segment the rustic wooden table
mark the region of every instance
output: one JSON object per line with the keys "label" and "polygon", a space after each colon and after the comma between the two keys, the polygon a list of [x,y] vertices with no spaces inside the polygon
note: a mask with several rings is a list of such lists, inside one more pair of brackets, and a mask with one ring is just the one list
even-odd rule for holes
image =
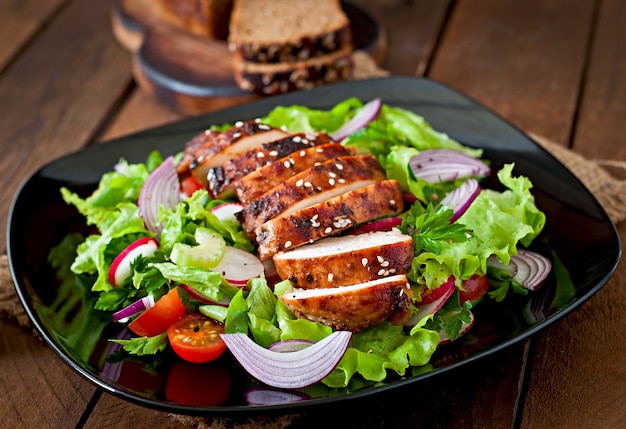
{"label": "rustic wooden table", "polygon": [[[461,90],[525,130],[543,136],[588,157],[626,161],[626,3],[621,0],[355,0],[387,29],[387,52],[382,66],[394,74],[427,76]],[[39,167],[64,154],[127,133],[182,118],[138,89],[131,72],[131,54],[117,43],[111,32],[111,0],[7,0],[0,2],[0,143],[4,152],[0,159],[0,223],[5,225],[11,201],[21,182]],[[531,339],[475,363],[426,381],[417,392],[363,409],[347,409],[338,416],[301,415],[291,427],[314,427],[465,428],[626,427],[626,328],[622,312],[626,311],[626,265],[621,264],[611,281],[579,309]],[[13,322],[0,322],[0,426],[9,428],[82,427],[185,427],[166,413],[140,407],[102,392],[73,372],[45,344]],[[6,253],[6,227],[0,229],[0,253]],[[626,224],[617,225],[623,241],[626,237]]]}

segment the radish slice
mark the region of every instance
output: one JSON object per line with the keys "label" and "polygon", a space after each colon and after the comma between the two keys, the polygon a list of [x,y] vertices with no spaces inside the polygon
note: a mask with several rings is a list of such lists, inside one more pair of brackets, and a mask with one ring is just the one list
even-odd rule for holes
{"label": "radish slice", "polygon": [[264,406],[267,405],[277,405],[295,402],[310,399],[310,396],[302,392],[280,390],[257,386],[248,389],[245,393],[245,397],[248,405]]}
{"label": "radish slice", "polygon": [[270,345],[268,348],[268,350],[285,353],[286,352],[292,352],[301,350],[315,344],[315,342],[309,340],[299,339],[291,339],[287,340],[279,341]]}
{"label": "radish slice", "polygon": [[498,268],[507,270],[514,281],[515,281],[527,289],[533,291],[542,286],[550,273],[552,269],[552,264],[549,259],[538,253],[523,249],[519,249],[517,255],[511,256],[509,264],[505,266],[494,257],[490,257],[487,262],[488,266],[493,266]]}
{"label": "radish slice", "polygon": [[[470,321],[466,323],[465,321],[462,325],[458,336],[457,339],[466,334],[473,325],[474,321],[474,317],[473,313],[470,312]],[[451,341],[447,334],[442,330],[443,331],[439,332],[440,339],[439,346],[450,343]]]}
{"label": "radish slice", "polygon": [[264,275],[268,286],[273,287],[274,285],[282,280],[277,271],[273,259],[269,259],[263,262],[264,268]]}
{"label": "radish slice", "polygon": [[440,205],[449,207],[453,210],[453,214],[450,220],[451,223],[457,220],[468,208],[480,193],[481,188],[478,182],[474,178],[469,178],[460,186],[451,191],[445,198],[441,200]]}
{"label": "radish slice", "polygon": [[291,389],[303,388],[318,382],[331,373],[343,356],[348,346],[352,335],[350,331],[335,331],[320,341],[302,350],[286,353],[272,351],[258,345],[248,336],[240,333],[230,334],[219,334],[232,354],[246,371],[254,378],[260,382],[273,387]]}
{"label": "radish slice", "polygon": [[120,287],[131,275],[131,263],[139,256],[148,257],[153,255],[159,247],[155,239],[150,237],[144,237],[137,240],[128,246],[115,258],[110,267],[108,273],[108,282],[115,287]]}
{"label": "radish slice", "polygon": [[416,177],[433,184],[451,181],[458,179],[473,177],[487,177],[490,173],[490,168],[479,159],[470,156],[458,151],[447,149],[432,149],[425,150],[410,159],[409,165]]}
{"label": "radish slice", "polygon": [[351,134],[367,126],[367,124],[377,118],[380,112],[382,105],[382,99],[376,98],[364,105],[355,116],[345,123],[337,130],[329,135],[336,141],[340,141],[347,137]]}
{"label": "radish slice", "polygon": [[360,226],[350,231],[350,234],[359,234],[371,232],[382,231],[389,231],[393,228],[399,226],[402,222],[402,218],[396,217],[391,217],[389,218],[381,219]]}
{"label": "radish slice", "polygon": [[188,293],[191,298],[199,301],[206,305],[217,305],[226,307],[230,304],[231,298],[226,296],[219,301],[215,301],[206,297],[195,289],[188,285],[184,284],[180,286]]}
{"label": "radish slice", "polygon": [[265,267],[262,261],[256,256],[246,251],[230,246],[226,246],[223,258],[219,264],[211,270],[221,273],[228,282],[236,286],[242,286],[246,284],[248,280],[259,277],[264,271]]}
{"label": "radish slice", "polygon": [[215,206],[211,211],[216,217],[222,221],[226,220],[230,220],[234,222],[239,222],[239,221],[235,214],[243,210],[243,205],[239,203],[233,202],[228,202],[230,203],[225,203]]}
{"label": "radish slice", "polygon": [[435,299],[422,304],[416,304],[417,311],[413,313],[409,320],[405,324],[406,327],[412,327],[425,317],[435,313],[442,308],[446,301],[451,297],[455,290],[455,286],[454,281],[448,281],[443,284],[432,292],[437,291],[438,297]]}
{"label": "radish slice", "polygon": [[154,298],[150,295],[146,296],[136,301],[124,308],[118,311],[113,314],[112,318],[114,322],[118,322],[123,320],[148,309],[154,306],[155,304]]}
{"label": "radish slice", "polygon": [[159,207],[162,206],[167,209],[172,209],[181,201],[180,188],[180,184],[172,156],[165,159],[161,165],[152,172],[143,185],[138,200],[139,214],[143,218],[146,229],[153,232],[160,233],[162,226],[158,220],[158,215]]}

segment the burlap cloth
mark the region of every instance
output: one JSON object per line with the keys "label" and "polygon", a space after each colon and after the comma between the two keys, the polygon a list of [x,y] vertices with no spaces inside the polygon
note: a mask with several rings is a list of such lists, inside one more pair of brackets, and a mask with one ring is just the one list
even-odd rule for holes
{"label": "burlap cloth", "polygon": [[[609,160],[596,160],[588,159],[540,136],[532,135],[535,140],[564,164],[567,168],[573,172],[597,199],[607,212],[612,221],[617,224],[626,217],[626,180],[620,179],[617,169],[626,172],[626,163]],[[237,421],[225,418],[209,418],[185,416],[170,414],[171,418],[186,426],[201,429],[225,429],[229,428],[238,429],[279,429],[289,427],[297,418],[298,414],[268,417],[261,417],[244,421]],[[17,323],[26,330],[31,330],[31,324],[16,294],[10,273],[7,255],[0,255],[0,317],[5,320]],[[379,69],[373,61],[365,54],[357,53],[355,57],[356,67],[355,79],[359,79],[377,76],[384,76],[389,74]]]}

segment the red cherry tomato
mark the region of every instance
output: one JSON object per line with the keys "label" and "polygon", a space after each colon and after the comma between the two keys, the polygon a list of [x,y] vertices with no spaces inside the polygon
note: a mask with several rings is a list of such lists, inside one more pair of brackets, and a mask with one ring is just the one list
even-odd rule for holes
{"label": "red cherry tomato", "polygon": [[481,298],[485,295],[489,288],[489,282],[486,275],[473,275],[472,277],[462,282],[462,286],[464,290],[459,290],[459,300],[461,304],[468,301],[475,303]]}
{"label": "red cherry tomato", "polygon": [[184,360],[194,363],[204,363],[215,360],[225,351],[226,345],[219,335],[220,333],[224,333],[224,325],[199,313],[194,313],[187,315],[170,325],[167,331],[170,344],[175,353]]}
{"label": "red cherry tomato", "polygon": [[129,323],[128,327],[131,331],[140,336],[152,337],[160,334],[166,331],[170,325],[185,315],[186,310],[180,297],[178,288],[174,288],[156,302],[154,306],[146,310],[135,319]]}
{"label": "red cherry tomato", "polygon": [[201,184],[193,176],[190,176],[182,180],[180,187],[182,192],[189,197],[190,196],[196,191],[203,188]]}

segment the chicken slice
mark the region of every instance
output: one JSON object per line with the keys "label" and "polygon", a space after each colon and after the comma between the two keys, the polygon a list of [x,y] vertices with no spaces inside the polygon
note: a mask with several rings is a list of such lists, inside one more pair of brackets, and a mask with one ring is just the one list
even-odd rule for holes
{"label": "chicken slice", "polygon": [[349,191],[369,185],[385,179],[385,173],[375,157],[371,155],[355,155],[331,159],[297,174],[246,205],[238,215],[244,230],[249,238],[253,239],[255,230],[258,226],[275,217],[296,212],[305,208],[322,202]]}
{"label": "chicken slice", "polygon": [[286,137],[288,133],[261,123],[257,120],[239,121],[225,131],[206,130],[193,137],[185,146],[183,157],[177,167],[178,174],[182,177],[191,175],[206,188],[208,185],[207,174],[210,168],[219,166],[234,157],[266,142]]}
{"label": "chicken slice", "polygon": [[209,193],[215,198],[230,198],[235,196],[234,189],[232,185],[234,181],[246,175],[271,162],[298,151],[320,145],[328,144],[334,141],[325,133],[297,133],[286,137],[264,143],[245,152],[235,156],[219,166],[209,169],[207,176]]}
{"label": "chicken slice", "polygon": [[335,287],[360,283],[394,275],[407,273],[410,269],[413,256],[413,239],[394,228],[390,231],[379,231],[362,234],[328,237],[311,244],[306,244],[295,249],[275,254],[273,259],[276,270],[281,279],[288,279],[297,287],[302,289]]}
{"label": "chicken slice", "polygon": [[339,233],[351,227],[387,216],[395,215],[403,210],[402,190],[398,181],[394,180],[384,180],[345,193],[318,203],[272,219],[262,224],[256,228],[255,233],[260,258],[265,261],[279,252],[292,249]]}
{"label": "chicken slice", "polygon": [[280,299],[297,317],[322,323],[338,330],[346,330],[357,332],[370,326],[386,321],[398,325],[404,324],[410,316],[410,306],[411,291],[406,275],[401,274],[393,276],[348,286],[344,286],[333,288],[311,289],[295,289],[282,295]]}
{"label": "chicken slice", "polygon": [[330,143],[296,151],[289,155],[265,165],[233,182],[233,186],[238,199],[244,205],[249,203],[296,174],[325,161],[335,158],[355,154],[354,149],[342,145],[338,143]]}

